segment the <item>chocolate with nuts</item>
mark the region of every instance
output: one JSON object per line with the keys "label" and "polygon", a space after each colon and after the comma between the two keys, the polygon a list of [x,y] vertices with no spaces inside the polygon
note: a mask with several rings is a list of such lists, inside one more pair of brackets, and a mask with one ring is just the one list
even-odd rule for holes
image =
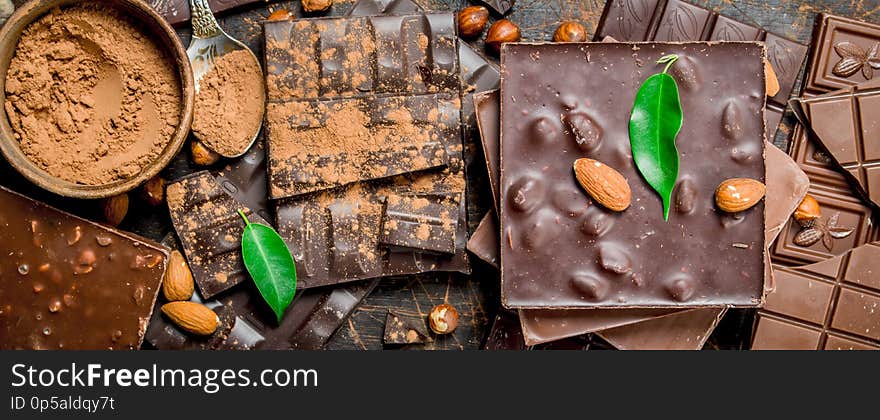
{"label": "chocolate with nuts", "polygon": [[0,226],[4,232],[0,247],[5,262],[0,265],[0,338],[0,349],[136,349],[140,347],[166,267],[168,249],[142,238],[73,216],[0,187]]}
{"label": "chocolate with nuts", "polygon": [[[714,198],[715,188],[727,178],[747,178],[765,182],[763,122],[764,94],[764,48],[760,43],[738,43],[696,43],[510,44],[502,48],[501,130],[502,134],[500,196],[502,300],[506,307],[570,309],[579,308],[757,306],[762,302],[765,269],[764,202],[736,215],[717,211]],[[665,54],[679,54],[679,60],[669,69],[679,86],[685,121],[676,141],[681,160],[673,201],[678,203],[664,222],[661,201],[637,171],[630,152],[629,115],[638,88],[651,73],[645,69]],[[623,212],[610,212],[582,193],[569,164],[585,156],[614,168],[628,181],[633,204]],[[559,78],[569,72],[583,77]]]}

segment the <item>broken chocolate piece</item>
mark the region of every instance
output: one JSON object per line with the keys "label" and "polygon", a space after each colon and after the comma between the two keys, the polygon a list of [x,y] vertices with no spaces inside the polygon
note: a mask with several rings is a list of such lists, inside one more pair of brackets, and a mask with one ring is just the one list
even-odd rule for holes
{"label": "broken chocolate piece", "polygon": [[455,231],[457,226],[460,196],[451,196],[439,196],[435,199],[430,200],[424,196],[394,196],[388,198],[383,216],[381,233],[379,242],[387,245],[450,254],[455,253]]}
{"label": "broken chocolate piece", "polygon": [[76,350],[139,349],[166,269],[169,249],[144,238],[79,218],[4,188],[0,186],[0,223],[3,233],[0,249],[5,261],[0,265],[0,338],[0,349],[59,350]]}
{"label": "broken chocolate piece", "polygon": [[813,47],[807,74],[804,79],[804,90],[813,94],[822,93],[854,86],[880,77],[880,25],[825,13],[817,15],[813,36]]}
{"label": "broken chocolate piece", "polygon": [[422,344],[430,340],[423,318],[418,318],[408,317],[389,311],[386,316],[385,328],[383,338],[383,344],[390,345]]}

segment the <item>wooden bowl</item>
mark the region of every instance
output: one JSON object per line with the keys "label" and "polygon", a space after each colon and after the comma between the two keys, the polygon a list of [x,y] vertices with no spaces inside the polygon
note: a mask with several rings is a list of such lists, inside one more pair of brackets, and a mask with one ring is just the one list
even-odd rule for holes
{"label": "wooden bowl", "polygon": [[[181,149],[189,133],[192,120],[194,97],[194,86],[192,69],[184,48],[171,26],[147,4],[139,0],[97,0],[110,8],[120,10],[142,24],[145,31],[149,33],[157,44],[168,52],[171,60],[175,64],[181,90],[180,123],[163,151],[155,160],[144,167],[141,172],[130,178],[101,185],[82,185],[52,176],[29,160],[21,151],[19,142],[15,139],[7,114],[0,107],[0,150],[10,164],[27,179],[44,189],[66,197],[89,199],[109,197],[130,191],[159,173]],[[87,2],[80,0],[32,0],[16,10],[0,31],[0,104],[5,104],[6,99],[5,90],[6,74],[20,37],[23,30],[53,8],[73,5]]]}

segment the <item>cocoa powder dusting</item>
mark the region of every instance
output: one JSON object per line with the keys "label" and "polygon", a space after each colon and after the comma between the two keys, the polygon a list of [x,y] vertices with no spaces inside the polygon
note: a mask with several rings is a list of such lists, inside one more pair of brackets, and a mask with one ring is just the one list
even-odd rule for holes
{"label": "cocoa powder dusting", "polygon": [[4,107],[22,151],[28,159],[51,175],[71,182],[88,185],[102,185],[136,176],[165,149],[180,121],[181,99],[180,87],[173,62],[140,25],[122,13],[97,3],[52,10],[24,30],[17,46],[6,76],[6,100]]}
{"label": "cocoa powder dusting", "polygon": [[243,154],[252,142],[262,123],[265,95],[262,72],[257,61],[247,50],[237,50],[222,56],[215,62],[214,67],[199,81],[199,91],[196,97],[192,129],[195,135],[211,149],[223,156],[231,157]]}

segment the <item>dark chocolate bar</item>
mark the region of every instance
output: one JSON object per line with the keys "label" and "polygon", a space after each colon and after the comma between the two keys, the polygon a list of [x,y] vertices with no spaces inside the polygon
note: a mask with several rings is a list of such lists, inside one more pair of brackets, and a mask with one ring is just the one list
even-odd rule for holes
{"label": "dark chocolate bar", "polygon": [[89,350],[139,349],[166,269],[169,249],[149,240],[71,215],[4,188],[0,186],[0,223],[3,233],[0,249],[5,261],[0,267],[0,349],[60,350]]}
{"label": "dark chocolate bar", "polygon": [[[508,44],[502,47],[502,81],[501,216],[502,301],[505,307],[523,309],[553,309],[651,307],[680,308],[729,305],[755,307],[762,303],[765,268],[764,202],[734,217],[716,210],[713,191],[728,178],[750,178],[764,182],[764,46],[758,42],[727,43],[692,43]],[[647,76],[663,70],[653,65],[661,56],[675,53],[680,57],[670,71],[678,74],[685,123],[676,139],[680,158],[679,183],[673,202],[692,202],[693,206],[676,206],[664,222],[661,200],[636,169],[629,151],[629,115],[637,90]],[[575,180],[572,169],[573,161],[586,155],[616,169],[626,178],[632,191],[632,207],[615,214],[593,204]],[[718,81],[710,90],[700,88],[708,78]],[[584,75],[576,78],[557,78],[558,73]],[[577,133],[596,133],[587,142]],[[725,126],[739,128],[725,135]]]}
{"label": "dark chocolate bar", "polygon": [[196,282],[203,297],[207,299],[248,279],[241,256],[241,236],[245,226],[238,210],[243,211],[253,223],[271,224],[231,196],[214,175],[206,171],[200,171],[168,185],[167,190],[167,200],[172,222],[177,233],[182,242],[184,252]]}
{"label": "dark chocolate bar", "polygon": [[849,87],[875,79],[880,79],[880,25],[824,13],[818,15],[813,37],[813,47],[807,74],[804,79],[804,91],[812,94],[823,93]]}
{"label": "dark chocolate bar", "polygon": [[[180,329],[157,311],[153,316],[146,334],[146,341],[159,350],[240,350],[263,349],[320,349],[378,283],[378,280],[368,280],[330,289],[299,291],[279,324],[253,283],[249,281],[213,298],[205,300],[196,292],[190,301],[206,304],[218,314],[220,325],[215,333],[206,337],[195,336]],[[172,234],[162,242],[171,247],[178,248],[178,242]],[[165,299],[160,297],[160,306]]]}
{"label": "dark chocolate bar", "polygon": [[423,11],[422,7],[411,0],[359,0],[354,3],[345,16],[367,16],[390,15],[408,15]]}
{"label": "dark chocolate bar", "polygon": [[821,147],[824,152],[841,168],[864,199],[880,208],[880,141],[876,141],[880,136],[880,78],[862,85],[812,98],[792,100],[798,117]]}
{"label": "dark chocolate bar", "polygon": [[618,349],[623,350],[698,350],[702,349],[710,335],[726,312],[725,308],[718,309],[702,309],[683,311],[649,320],[624,326],[601,331],[596,334]]}
{"label": "dark chocolate bar", "polygon": [[514,0],[479,0],[480,3],[484,4],[499,14],[502,15],[506,14],[514,5],[517,2]]}
{"label": "dark chocolate bar", "polygon": [[[147,0],[147,3],[151,6],[171,24],[174,25],[189,21],[191,16],[189,0]],[[206,0],[211,9],[215,14],[241,6],[257,3],[267,3],[272,0]]]}
{"label": "dark chocolate bar", "polygon": [[385,245],[450,254],[454,254],[456,248],[454,240],[456,236],[455,231],[459,220],[460,196],[438,196],[431,199],[421,196],[399,196],[395,195],[388,198],[385,206],[379,242]]}
{"label": "dark chocolate bar", "polygon": [[797,268],[776,267],[776,290],[768,296],[765,307],[759,311],[755,327],[752,349],[880,349],[880,255],[880,244],[867,244],[821,262]]}
{"label": "dark chocolate bar", "polygon": [[233,198],[255,212],[266,221],[274,221],[274,216],[271,212],[271,207],[269,203],[267,178],[266,155],[263,146],[262,132],[254,145],[242,156],[234,160],[215,173],[217,181]]}
{"label": "dark chocolate bar", "polygon": [[780,89],[776,95],[768,98],[766,113],[766,138],[772,141],[808,51],[807,46],[715,12],[680,0],[607,0],[594,40],[601,40],[608,36],[620,41],[765,41],[768,58],[778,78]]}

